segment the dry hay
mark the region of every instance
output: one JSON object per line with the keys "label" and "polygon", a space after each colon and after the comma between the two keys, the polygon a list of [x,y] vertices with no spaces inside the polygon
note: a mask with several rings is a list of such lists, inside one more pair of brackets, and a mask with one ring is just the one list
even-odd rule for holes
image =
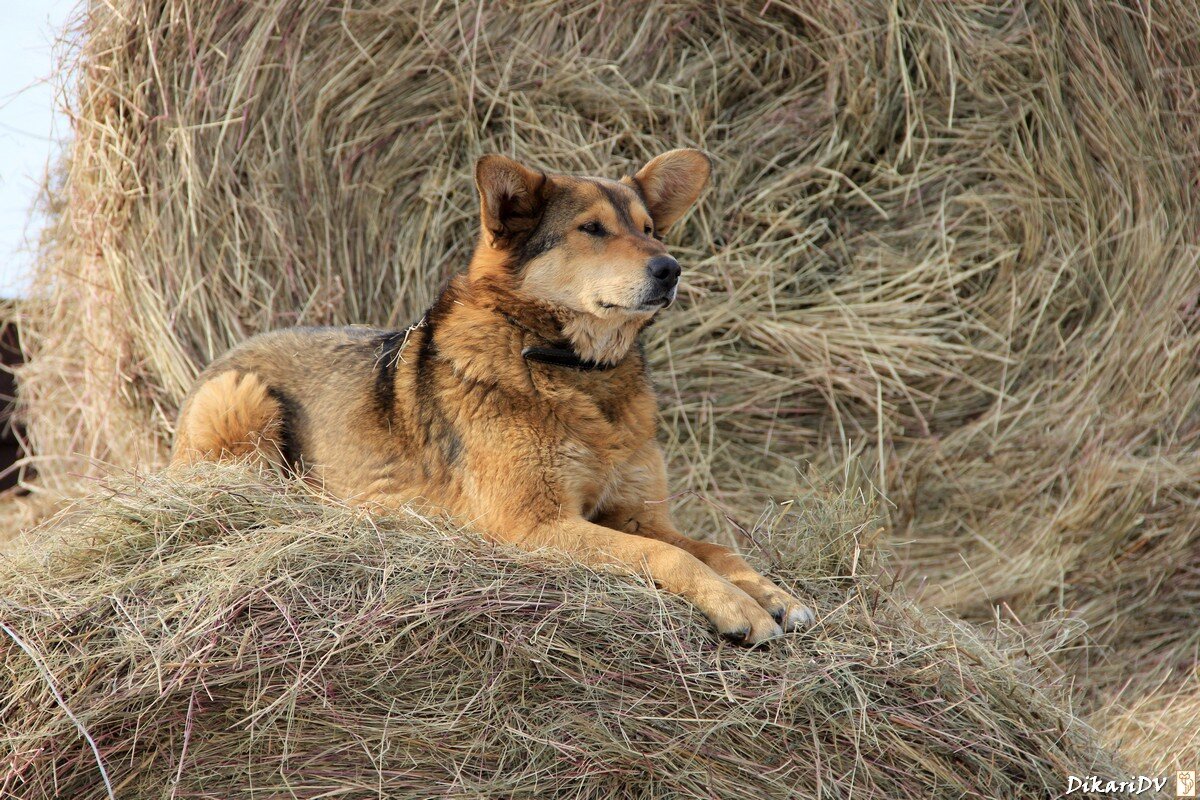
{"label": "dry hay", "polygon": [[25,403],[44,487],[75,492],[97,459],[129,468],[160,463],[177,403],[203,361],[254,331],[301,322],[403,324],[418,316],[442,278],[465,265],[475,223],[469,165],[483,151],[511,152],[557,170],[616,175],[669,146],[702,145],[717,157],[716,187],[673,239],[686,268],[684,302],[654,327],[650,351],[660,371],[666,433],[678,485],[709,500],[678,501],[691,531],[721,538],[790,485],[796,462],[811,459],[831,476],[858,460],[890,498],[890,533],[927,601],[987,620],[997,604],[1025,622],[1075,616],[1100,648],[1065,650],[1061,660],[1093,687],[1190,668],[1200,630],[1200,512],[1200,270],[1197,265],[1195,116],[1200,9],[1190,0],[1121,4],[1076,0],[1012,2],[661,3],[491,3],[109,0],[92,3],[80,23],[74,146],[55,200],[61,212],[37,280],[53,310],[25,328],[35,363],[25,373]]}
{"label": "dry hay", "polygon": [[752,652],[723,643],[687,605],[633,576],[597,573],[547,556],[521,554],[420,516],[375,517],[314,498],[302,485],[282,485],[233,468],[207,468],[181,481],[166,476],[117,482],[38,534],[64,543],[0,576],[0,724],[7,762],[0,795],[105,798],[104,772],[117,797],[755,797],[1022,798],[1059,796],[1069,774],[1123,775],[1086,726],[1071,716],[1035,675],[1004,657],[972,629],[920,610],[881,582],[863,538],[874,530],[869,506],[859,498],[820,491],[766,519],[763,532],[777,578],[816,597],[819,627]]}
{"label": "dry hay", "polygon": [[1169,774],[1179,770],[1195,771],[1200,752],[1200,689],[1200,668],[1179,688],[1167,687],[1163,691],[1147,692],[1143,689],[1121,709],[1120,698],[1113,702],[1114,713],[1105,719],[1105,739],[1111,746],[1120,750],[1129,763],[1137,765],[1139,771],[1153,775]]}

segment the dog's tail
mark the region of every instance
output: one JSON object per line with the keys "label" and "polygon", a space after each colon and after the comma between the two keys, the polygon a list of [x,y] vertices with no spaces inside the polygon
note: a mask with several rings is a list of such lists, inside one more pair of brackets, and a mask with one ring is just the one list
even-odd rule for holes
{"label": "dog's tail", "polygon": [[172,465],[193,463],[198,461],[246,458],[273,466],[279,466],[284,460],[286,434],[284,410],[265,384],[253,373],[228,371],[204,381],[185,404],[180,413],[171,461]]}

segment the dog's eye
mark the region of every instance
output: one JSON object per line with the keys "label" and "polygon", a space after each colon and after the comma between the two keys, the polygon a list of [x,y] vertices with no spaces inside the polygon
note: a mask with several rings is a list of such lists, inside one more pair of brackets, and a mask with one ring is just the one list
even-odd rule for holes
{"label": "dog's eye", "polygon": [[599,222],[591,221],[580,226],[578,230],[593,236],[603,236],[606,232],[604,228]]}
{"label": "dog's eye", "polygon": [[653,235],[653,228],[651,224],[647,223],[644,227],[644,234],[648,236]]}

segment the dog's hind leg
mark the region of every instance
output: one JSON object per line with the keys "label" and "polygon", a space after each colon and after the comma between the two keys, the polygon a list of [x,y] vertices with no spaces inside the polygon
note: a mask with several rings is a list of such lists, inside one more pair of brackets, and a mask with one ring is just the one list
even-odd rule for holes
{"label": "dog's hind leg", "polygon": [[277,466],[282,460],[286,436],[284,410],[278,400],[272,396],[267,386],[254,373],[227,371],[205,381],[184,406],[179,417],[171,464],[186,464],[198,461],[246,458]]}

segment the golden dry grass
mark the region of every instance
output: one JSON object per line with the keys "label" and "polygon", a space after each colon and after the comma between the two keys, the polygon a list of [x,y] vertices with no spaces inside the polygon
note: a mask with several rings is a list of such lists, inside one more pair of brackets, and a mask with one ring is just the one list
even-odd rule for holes
{"label": "golden dry grass", "polygon": [[670,146],[702,145],[717,158],[716,186],[670,242],[685,265],[684,302],[655,326],[649,348],[658,370],[679,513],[693,533],[738,540],[769,496],[789,496],[798,464],[809,460],[828,477],[862,466],[887,497],[889,539],[899,551],[904,581],[929,604],[988,622],[996,614],[1044,630],[1089,708],[1138,703],[1140,690],[1177,687],[1193,669],[1200,632],[1200,294],[1196,164],[1200,8],[1188,0],[1123,4],[1070,0],[1014,2],[662,3],[561,2],[442,4],[395,0],[339,4],[266,0],[251,5],[205,0],[119,0],[91,3],[79,27],[74,145],[54,197],[59,219],[48,239],[37,285],[50,310],[26,321],[25,407],[44,492],[74,494],[105,464],[149,468],[161,463],[176,405],[203,361],[254,331],[301,322],[403,324],[417,317],[444,277],[464,267],[475,224],[469,165],[481,152],[502,151],[563,171],[617,175]]}
{"label": "golden dry grass", "polygon": [[1059,796],[1069,774],[1120,774],[1120,767],[1042,679],[969,627],[920,610],[880,579],[867,538],[874,530],[869,506],[861,497],[817,490],[772,513],[761,528],[773,577],[816,597],[819,626],[751,652],[722,642],[687,605],[632,576],[597,574],[548,554],[525,555],[419,515],[373,516],[314,497],[303,484],[284,485],[231,468],[208,468],[184,476],[121,480],[36,534],[58,546],[27,549],[18,569],[0,575],[0,739],[6,746],[0,793],[21,797],[117,797],[708,798],[1022,798]]}
{"label": "golden dry grass", "polygon": [[1200,670],[1180,687],[1168,685],[1157,691],[1146,691],[1144,687],[1138,687],[1133,700],[1124,708],[1105,719],[1105,737],[1107,745],[1121,751],[1129,763],[1150,774],[1169,774],[1178,770],[1194,771],[1200,751],[1200,726],[1196,722],[1200,717]]}

